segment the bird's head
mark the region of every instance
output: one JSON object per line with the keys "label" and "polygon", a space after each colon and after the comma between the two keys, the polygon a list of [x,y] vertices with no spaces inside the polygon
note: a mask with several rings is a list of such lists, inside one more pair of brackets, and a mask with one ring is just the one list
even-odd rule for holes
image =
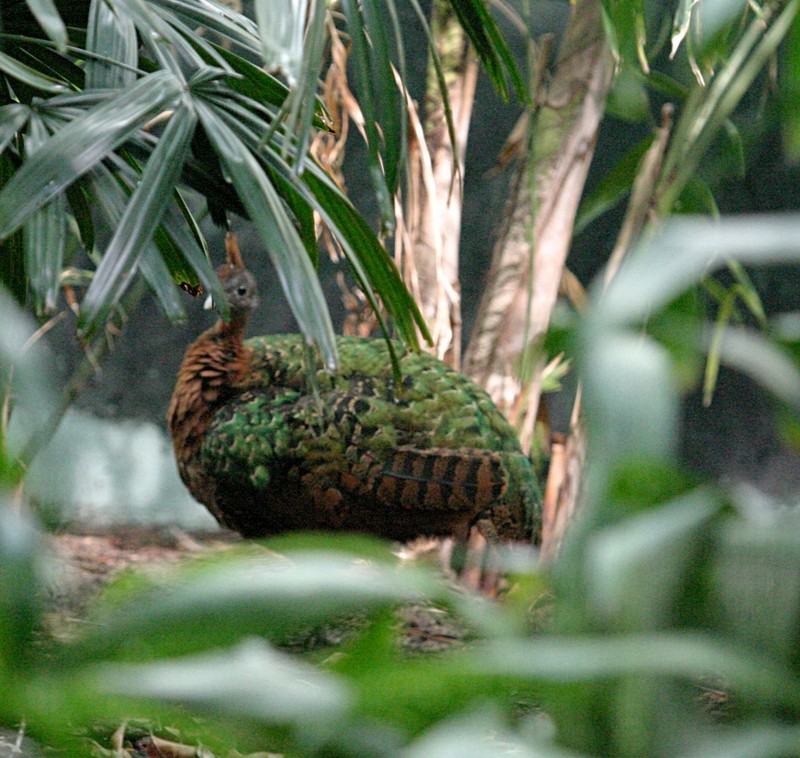
{"label": "bird's head", "polygon": [[[259,306],[259,298],[255,278],[248,270],[240,266],[225,264],[217,268],[216,272],[222,284],[226,299],[231,312],[229,320],[237,319],[247,315]],[[210,308],[215,306],[210,296],[206,302],[205,307]]]}

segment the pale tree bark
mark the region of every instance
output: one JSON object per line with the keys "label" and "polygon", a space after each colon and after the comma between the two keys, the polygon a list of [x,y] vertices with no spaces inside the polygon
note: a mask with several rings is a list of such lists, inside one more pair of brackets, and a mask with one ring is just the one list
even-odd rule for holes
{"label": "pale tree bark", "polygon": [[[599,0],[576,0],[556,61],[553,78],[538,89],[538,105],[532,117],[533,127],[530,150],[513,183],[504,226],[495,249],[490,273],[464,363],[465,372],[486,387],[503,408],[512,407],[521,389],[511,370],[511,363],[526,346],[546,331],[557,297],[571,240],[575,216],[593,154],[598,127],[604,111],[605,99],[612,75],[613,61],[604,37]],[[535,388],[527,400],[528,405],[538,406],[538,392]],[[535,252],[531,256],[531,238]]]}
{"label": "pale tree bark", "polygon": [[477,59],[450,3],[435,0],[432,7],[431,30],[443,71],[457,144],[452,145],[445,115],[445,106],[432,59],[429,55],[426,95],[422,120],[411,103],[409,158],[411,179],[405,199],[404,224],[397,236],[399,264],[432,333],[435,353],[456,368],[460,362],[461,325],[459,271],[459,250],[463,192],[461,176],[473,106],[478,67]]}

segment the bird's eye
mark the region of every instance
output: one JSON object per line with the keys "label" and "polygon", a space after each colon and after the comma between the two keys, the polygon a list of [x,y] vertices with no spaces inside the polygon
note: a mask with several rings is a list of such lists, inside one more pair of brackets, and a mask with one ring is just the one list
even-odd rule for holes
{"label": "bird's eye", "polygon": [[240,285],[237,289],[237,293],[240,297],[244,297],[247,293],[248,291],[246,286],[244,285]]}

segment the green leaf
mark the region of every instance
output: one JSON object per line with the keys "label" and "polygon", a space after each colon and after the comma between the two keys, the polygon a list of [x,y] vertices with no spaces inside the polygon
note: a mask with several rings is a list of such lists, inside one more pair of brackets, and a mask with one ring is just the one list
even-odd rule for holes
{"label": "green leaf", "polygon": [[212,31],[223,39],[242,47],[251,55],[257,55],[261,52],[257,26],[247,17],[228,8],[224,5],[218,3],[211,5],[195,2],[191,0],[150,0],[151,4],[157,8],[162,8],[169,11],[173,16],[186,21],[189,28],[195,29],[198,25]]}
{"label": "green leaf", "polygon": [[687,571],[697,558],[711,518],[719,511],[720,503],[710,491],[699,490],[683,495],[672,502],[638,514],[593,533],[586,546],[586,569],[588,602],[596,613],[599,622],[609,624],[614,631],[634,632],[666,627],[674,621],[674,613],[686,591]]}
{"label": "green leaf", "polygon": [[632,457],[645,461],[671,461],[676,451],[678,406],[677,389],[672,376],[668,352],[661,346],[641,334],[622,332],[602,332],[586,329],[583,334],[583,344],[579,359],[586,372],[584,381],[587,423],[603,438],[603,445],[595,451],[596,461],[608,463]]}
{"label": "green leaf", "polygon": [[780,93],[781,117],[783,129],[784,143],[788,156],[796,162],[800,157],[800,24],[793,23],[787,35],[786,46],[786,55],[782,71],[782,79]]}
{"label": "green leaf", "polygon": [[363,115],[369,156],[369,171],[380,211],[382,228],[388,233],[395,228],[394,209],[391,194],[381,161],[380,138],[378,127],[379,121],[375,89],[372,78],[374,61],[370,49],[359,3],[355,0],[343,0],[342,5],[351,39],[351,51],[350,60],[353,70],[359,104]]}
{"label": "green leaf", "polygon": [[254,719],[261,723],[296,725],[300,730],[312,723],[318,728],[331,727],[343,714],[351,699],[347,687],[338,679],[275,649],[260,639],[250,639],[230,649],[150,663],[105,665],[89,672],[88,677],[96,688],[111,695],[152,699],[200,707],[216,714]]}
{"label": "green leaf", "polygon": [[293,93],[289,107],[288,128],[295,135],[296,151],[295,172],[298,177],[304,171],[311,131],[318,105],[317,90],[323,56],[327,42],[326,33],[327,3],[321,0],[309,4],[309,18],[306,28],[304,42],[304,52],[300,74],[300,79]]}
{"label": "green leaf", "polygon": [[27,106],[17,103],[11,103],[0,108],[0,153],[4,152],[17,135],[27,123],[31,113],[31,109]]}
{"label": "green leaf", "polygon": [[169,72],[162,71],[142,77],[135,85],[91,109],[55,134],[27,160],[0,192],[0,239],[5,238],[23,224],[30,215],[55,197],[82,175],[128,139],[152,117],[163,110],[175,107],[182,92],[181,82]]}
{"label": "green leaf", "polygon": [[185,101],[171,115],[163,134],[148,161],[140,180],[116,229],[91,284],[84,297],[81,312],[82,333],[90,337],[106,318],[111,308],[127,287],[143,250],[149,244],[171,196],[189,151],[197,119],[189,101]]}
{"label": "green leaf", "polygon": [[791,755],[797,751],[797,747],[800,742],[800,727],[777,722],[768,721],[765,723],[749,724],[745,726],[732,726],[723,733],[697,739],[687,751],[682,754],[686,758],[772,758],[776,756]]}
{"label": "green leaf", "polygon": [[[779,509],[773,514],[763,513],[761,517],[729,520],[720,531],[707,564],[712,602],[711,608],[716,629],[722,634],[756,650],[769,654],[775,662],[796,673],[798,669],[795,643],[800,600],[800,530],[796,514]],[[750,511],[754,507],[751,496],[740,499],[740,506]]]}
{"label": "green leaf", "polygon": [[[66,232],[66,204],[64,196],[57,196],[31,216],[25,224],[23,236],[25,248],[26,266],[29,276],[29,281],[34,300],[35,311],[40,315],[55,310],[59,292],[60,278],[63,266]],[[35,155],[48,138],[47,130],[38,115],[30,120],[30,130],[26,142],[27,157]]]}
{"label": "green leaf", "polygon": [[726,265],[730,259],[738,260],[742,265],[800,262],[800,214],[786,214],[728,217],[716,221],[692,217],[671,218],[656,235],[641,241],[609,286],[605,296],[596,302],[593,313],[599,323],[609,326],[640,322],[650,313],[661,308],[707,274]]}
{"label": "green leaf", "polygon": [[509,93],[506,81],[506,74],[509,78],[518,99],[525,104],[529,101],[526,83],[517,66],[508,44],[499,29],[484,0],[450,0],[453,7],[478,54],[494,87],[505,101],[509,99]]}
{"label": "green leaf", "polygon": [[196,104],[204,129],[215,149],[225,172],[229,177],[265,245],[274,265],[289,304],[301,330],[319,348],[325,366],[333,370],[337,361],[335,338],[330,318],[318,279],[300,238],[276,190],[253,155],[211,106],[198,100]]}
{"label": "green leaf", "polygon": [[162,220],[164,239],[159,230],[156,235],[156,242],[173,279],[179,285],[185,284],[193,288],[200,280],[206,290],[212,293],[217,302],[224,302],[223,291],[211,264],[209,254],[204,237],[201,232],[197,222],[180,193],[175,191],[175,203],[177,210],[172,206],[168,207]]}
{"label": "green leaf", "polygon": [[548,637],[540,636],[530,640],[513,640],[492,642],[485,646],[475,667],[480,671],[536,682],[545,687],[613,679],[632,674],[646,674],[694,680],[704,676],[713,676],[726,680],[738,695],[776,707],[784,706],[794,709],[800,708],[800,682],[782,666],[757,652],[725,642],[715,637],[691,633],[653,633],[649,634]]}
{"label": "green leaf", "polygon": [[706,215],[719,218],[720,213],[711,189],[699,176],[693,175],[686,183],[673,209],[675,213]]}
{"label": "green leaf", "polygon": [[[380,295],[387,310],[394,320],[404,341],[413,347],[419,347],[415,327],[419,329],[424,339],[431,342],[431,337],[424,319],[402,280],[394,262],[376,238],[363,218],[321,171],[309,171],[303,178],[319,203],[318,209],[326,223],[338,232],[338,236],[359,285],[368,297],[373,287]],[[376,312],[380,313],[375,303]]]}
{"label": "green leaf", "polygon": [[95,230],[90,201],[86,194],[83,180],[79,180],[66,189],[66,197],[75,220],[82,245],[90,254],[93,250],[95,243]]}
{"label": "green leaf", "polygon": [[383,141],[383,168],[388,191],[392,196],[397,191],[399,180],[405,166],[407,139],[407,117],[406,98],[398,88],[393,69],[393,58],[402,61],[402,45],[393,0],[365,0],[362,5],[366,27],[369,31],[371,64],[375,85],[376,110],[381,114],[380,124]]}
{"label": "green leaf", "polygon": [[596,187],[582,201],[576,219],[574,233],[579,234],[596,219],[617,205],[630,191],[637,173],[641,159],[646,153],[653,141],[654,136],[650,135],[633,146],[604,176]]}
{"label": "green leaf", "polygon": [[647,72],[649,68],[645,51],[646,33],[644,4],[643,0],[602,0],[604,25],[615,57],[622,63],[623,68],[630,67]]}
{"label": "green leaf", "polygon": [[0,392],[5,403],[7,394],[14,402],[3,411],[10,412],[10,421],[0,425],[0,441],[5,443],[5,452],[12,460],[20,456],[30,442],[48,422],[54,410],[53,388],[55,384],[39,345],[29,343],[37,327],[4,290],[0,287],[0,322],[4,326],[0,331]]}
{"label": "green leaf", "polygon": [[800,371],[789,353],[753,330],[728,326],[722,335],[720,341],[720,361],[749,375],[779,398],[795,407],[800,409]]}
{"label": "green leaf", "polygon": [[146,244],[139,261],[139,269],[157,298],[165,315],[173,322],[183,321],[187,318],[182,302],[178,294],[179,290],[174,286],[170,272],[163,259],[152,246]]}
{"label": "green leaf", "polygon": [[[225,81],[227,86],[245,96],[254,102],[263,105],[269,104],[278,107],[282,106],[289,94],[289,90],[284,84],[261,68],[223,48],[215,48],[222,59],[239,76],[231,77]],[[317,123],[318,127],[322,125],[322,121]]]}
{"label": "green leaf", "polygon": [[5,53],[0,52],[0,70],[12,78],[38,91],[54,94],[58,94],[67,91],[67,87],[60,81],[45,75],[13,58]]}
{"label": "green leaf", "polygon": [[88,57],[85,66],[86,75],[85,84],[86,89],[102,88],[117,89],[126,88],[134,84],[136,77],[135,69],[138,61],[138,44],[135,26],[128,17],[115,11],[113,7],[102,0],[92,0],[89,13],[89,22],[87,32],[87,50],[95,54]]}
{"label": "green leaf", "polygon": [[[5,673],[7,678],[22,673],[23,669],[29,667],[35,657],[34,632],[37,627],[41,610],[41,589],[38,568],[38,557],[41,547],[36,530],[30,519],[13,505],[7,492],[3,489],[0,493],[0,674]],[[13,695],[8,691],[5,697]]]}
{"label": "green leaf", "polygon": [[380,292],[387,310],[395,320],[404,340],[414,346],[418,345],[414,327],[416,323],[427,340],[431,338],[417,307],[401,279],[393,261],[364,220],[326,173],[315,162],[308,162],[301,182],[296,181],[293,170],[279,154],[280,146],[274,148],[268,143],[262,144],[257,130],[260,122],[253,112],[237,104],[224,103],[217,98],[215,102],[225,106],[225,111],[220,111],[230,127],[252,152],[260,152],[269,168],[274,170],[271,175],[285,197],[296,198],[287,202],[292,206],[304,203],[318,211],[322,218],[340,242],[356,279],[376,313],[382,328],[387,333],[373,286]]}
{"label": "green leaf", "polygon": [[66,49],[67,39],[67,31],[53,0],[26,0],[27,5],[30,10],[50,40],[55,43],[59,51],[63,53]]}
{"label": "green leaf", "polygon": [[307,9],[306,4],[299,4],[290,0],[256,0],[254,6],[264,64],[267,70],[281,72],[287,77],[290,87],[296,86],[301,76],[304,48],[303,42]]}

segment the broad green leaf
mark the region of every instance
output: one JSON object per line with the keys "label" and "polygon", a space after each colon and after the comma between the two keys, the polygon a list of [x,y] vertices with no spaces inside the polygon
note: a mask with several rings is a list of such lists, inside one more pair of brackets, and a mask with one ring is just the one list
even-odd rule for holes
{"label": "broad green leaf", "polygon": [[672,210],[676,213],[687,214],[706,215],[716,218],[720,215],[712,190],[705,181],[697,175],[693,175],[686,183]]}
{"label": "broad green leaf", "polygon": [[737,694],[749,700],[797,709],[800,705],[800,681],[781,665],[750,649],[727,643],[716,637],[692,633],[673,633],[630,635],[588,635],[556,637],[539,636],[530,640],[514,640],[491,642],[482,649],[475,668],[488,674],[509,676],[538,683],[542,686],[564,686],[578,683],[613,679],[634,674],[645,674],[694,680],[704,676],[719,677],[726,681]]}
{"label": "broad green leaf", "polygon": [[596,461],[608,463],[634,457],[644,461],[671,461],[676,451],[678,406],[677,389],[671,371],[669,356],[664,348],[642,334],[585,330],[580,362],[586,372],[584,382],[587,423],[601,437],[604,443],[595,451]]}
{"label": "broad green leaf", "polygon": [[649,68],[645,51],[646,36],[644,0],[603,0],[603,20],[611,46],[616,58],[622,62],[623,67],[631,67],[647,72]]}
{"label": "broad green leaf", "polygon": [[649,313],[661,308],[704,276],[726,265],[733,258],[743,265],[800,262],[800,216],[794,214],[764,215],[727,217],[717,221],[685,217],[669,220],[657,234],[641,241],[609,286],[603,298],[597,301],[593,313],[599,323],[609,326],[643,320]]}
{"label": "broad green leaf", "polygon": [[214,146],[223,167],[258,231],[272,260],[289,304],[301,330],[319,349],[325,366],[333,370],[337,362],[335,339],[330,318],[318,279],[300,238],[276,190],[253,155],[211,106],[198,100],[196,104],[201,121],[208,137]]}
{"label": "broad green leaf", "polygon": [[0,239],[4,238],[21,226],[30,215],[63,191],[68,186],[128,139],[152,117],[164,110],[175,107],[182,92],[181,82],[166,70],[142,77],[135,85],[87,112],[56,133],[32,156],[22,166],[0,192]]}
{"label": "broad green leaf", "polygon": [[[795,513],[778,511],[771,519],[759,518],[729,520],[720,531],[708,563],[715,627],[719,632],[755,650],[763,651],[789,670],[797,672],[796,643],[800,602],[800,526]],[[752,509],[753,503],[742,502],[742,506]]]}
{"label": "broad green leaf", "polygon": [[29,344],[37,326],[20,309],[17,303],[0,286],[0,323],[3,327],[0,331],[0,392],[5,403],[7,392],[13,401],[4,411],[10,411],[10,419],[7,426],[0,424],[0,441],[5,442],[6,452],[12,460],[23,455],[24,451],[49,420],[54,410],[53,380],[40,347],[35,343]]}
{"label": "broad green leaf", "polygon": [[131,20],[123,14],[119,14],[103,0],[92,0],[90,8],[87,35],[87,50],[96,55],[87,58],[85,66],[86,76],[85,87],[89,89],[98,88],[125,88],[134,84],[136,77],[135,70],[138,58],[138,44],[135,27]]}
{"label": "broad green leaf", "polygon": [[699,556],[703,538],[707,535],[709,522],[721,506],[711,492],[699,490],[687,494],[670,503],[632,516],[604,529],[597,530],[590,538],[586,546],[586,565],[587,597],[600,622],[607,624],[615,631],[647,631],[668,626],[674,619],[675,609],[686,591],[687,570]]}
{"label": "broad green leaf", "polygon": [[108,246],[90,287],[84,296],[81,313],[82,332],[90,336],[98,328],[129,283],[144,247],[149,244],[174,189],[189,151],[197,119],[189,102],[185,101],[171,115],[163,134],[149,159],[135,190]]}
{"label": "broad green leaf", "polygon": [[142,664],[108,664],[89,671],[89,678],[97,689],[112,695],[159,700],[201,707],[216,714],[254,719],[262,723],[295,725],[301,730],[311,723],[320,728],[331,727],[350,704],[351,696],[344,682],[274,648],[263,640],[249,639],[230,649]]}
{"label": "broad green leaf", "polygon": [[613,79],[606,99],[605,110],[605,118],[612,117],[634,123],[652,123],[652,107],[645,84],[646,80],[639,69],[626,66]]}
{"label": "broad green leaf", "polygon": [[[28,220],[23,228],[26,262],[31,290],[34,297],[34,309],[39,315],[54,311],[57,302],[64,257],[66,230],[66,202],[64,196],[57,196],[33,214]],[[35,155],[50,135],[37,114],[30,122],[30,129],[26,142],[27,157]]]}
{"label": "broad green leaf", "polygon": [[19,506],[14,505],[8,490],[4,486],[0,494],[0,669],[7,677],[18,676],[30,666],[35,656],[34,635],[42,608],[41,586],[38,563],[42,547],[34,525],[27,514],[18,512]]}

